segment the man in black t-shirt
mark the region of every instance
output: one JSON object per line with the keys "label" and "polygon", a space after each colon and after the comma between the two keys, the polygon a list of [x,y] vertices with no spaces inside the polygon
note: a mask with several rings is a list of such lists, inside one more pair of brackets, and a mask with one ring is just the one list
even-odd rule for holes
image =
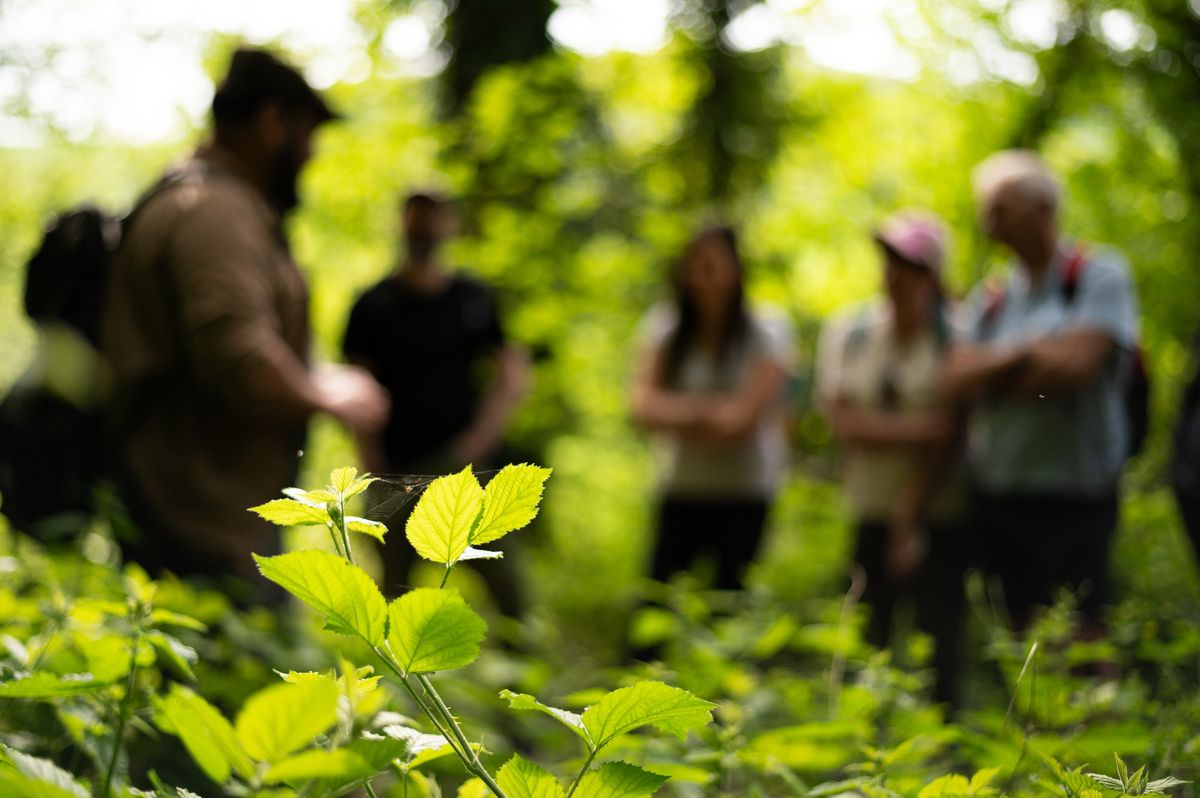
{"label": "man in black t-shirt", "polygon": [[[478,280],[448,271],[439,258],[439,246],[453,232],[453,213],[444,201],[430,194],[414,193],[407,198],[401,210],[405,253],[396,271],[366,291],[352,307],[342,347],[346,361],[367,368],[392,396],[391,414],[380,436],[358,440],[363,463],[373,473],[412,474],[446,474],[472,464],[476,471],[490,468],[501,443],[505,425],[523,392],[529,367],[523,351],[506,340],[490,290]],[[408,584],[408,575],[415,558],[406,541],[396,540],[383,549],[385,589]],[[495,583],[511,573],[495,562],[483,569],[504,614],[516,614],[516,596],[512,585]],[[406,516],[401,513],[385,522],[401,534]]]}

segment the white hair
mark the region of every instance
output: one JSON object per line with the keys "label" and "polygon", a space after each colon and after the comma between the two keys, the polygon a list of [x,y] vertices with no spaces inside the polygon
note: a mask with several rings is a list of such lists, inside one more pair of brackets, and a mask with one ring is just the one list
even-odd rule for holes
{"label": "white hair", "polygon": [[1053,212],[1057,212],[1061,199],[1061,185],[1038,154],[1030,150],[1010,149],[995,153],[978,165],[973,173],[973,182],[976,199],[982,203],[994,196],[997,191],[1008,186],[1015,186],[1025,200],[1043,205]]}

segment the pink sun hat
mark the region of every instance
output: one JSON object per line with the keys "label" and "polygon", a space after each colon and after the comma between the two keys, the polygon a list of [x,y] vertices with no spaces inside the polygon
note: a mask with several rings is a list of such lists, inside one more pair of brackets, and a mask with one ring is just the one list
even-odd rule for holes
{"label": "pink sun hat", "polygon": [[942,223],[936,216],[929,212],[912,210],[900,212],[886,218],[874,232],[874,239],[883,247],[908,262],[928,269],[939,277],[944,265],[946,250],[946,236]]}

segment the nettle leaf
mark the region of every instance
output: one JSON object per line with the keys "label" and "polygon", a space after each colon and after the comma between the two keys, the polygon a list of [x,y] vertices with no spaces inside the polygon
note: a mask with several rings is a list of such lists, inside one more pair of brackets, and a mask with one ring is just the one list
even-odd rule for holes
{"label": "nettle leaf", "polygon": [[161,632],[151,632],[145,636],[145,640],[149,643],[155,651],[159,662],[166,665],[175,675],[194,682],[196,678],[190,666],[199,659],[196,651],[172,636]]}
{"label": "nettle leaf", "polygon": [[208,627],[205,623],[189,616],[163,609],[154,609],[149,616],[151,626],[173,626],[199,632],[206,632]]}
{"label": "nettle leaf", "polygon": [[468,465],[460,473],[436,478],[424,491],[406,524],[406,537],[422,558],[450,566],[458,560],[468,546],[472,529],[483,508],[484,492]]}
{"label": "nettle leaf", "polygon": [[98,680],[90,673],[67,674],[61,677],[44,671],[39,671],[30,675],[5,682],[0,682],[0,698],[42,699],[86,694],[99,691],[113,684],[115,680]]}
{"label": "nettle leaf", "polygon": [[45,781],[37,780],[7,769],[0,769],[0,798],[79,798],[79,793],[60,787]]}
{"label": "nettle leaf", "polygon": [[594,748],[592,739],[585,726],[581,715],[570,711],[545,705],[532,696],[527,694],[516,693],[508,690],[501,690],[499,697],[508,701],[511,709],[542,712],[564,724],[582,739],[590,750]]}
{"label": "nettle leaf", "polygon": [[496,780],[502,791],[510,798],[563,798],[565,794],[561,785],[553,775],[515,754],[497,773]]}
{"label": "nettle leaf", "polygon": [[970,780],[969,786],[971,795],[977,796],[994,794],[996,790],[990,787],[991,783],[1000,773],[1000,768],[995,767],[981,769],[974,774]]}
{"label": "nettle leaf", "polygon": [[477,659],[487,626],[484,620],[467,605],[456,590],[427,588],[418,588],[392,601],[388,609],[390,628],[386,639],[401,669],[407,674],[449,670],[463,667]]}
{"label": "nettle leaf", "polygon": [[952,796],[967,796],[971,794],[970,782],[964,776],[956,774],[948,774],[935,779],[925,786],[918,794],[918,798],[940,798]]}
{"label": "nettle leaf", "polygon": [[374,647],[384,642],[387,620],[387,605],[375,582],[362,569],[331,553],[318,550],[306,550],[269,557],[253,556],[260,571],[266,578],[280,585],[324,616],[326,628],[339,634],[358,635]]}
{"label": "nettle leaf", "polygon": [[307,744],[335,723],[339,692],[336,684],[330,681],[314,681],[300,684],[278,684],[257,692],[247,700],[236,720],[237,737],[249,755],[258,760],[275,763]]}
{"label": "nettle leaf", "polygon": [[611,692],[583,713],[582,718],[584,725],[598,749],[625,733],[650,725],[682,739],[692,729],[710,723],[713,704],[698,698],[683,690],[655,681],[646,681]]}
{"label": "nettle leaf", "polygon": [[348,500],[362,492],[377,479],[367,474],[359,478],[356,468],[350,467],[336,469],[331,472],[330,485],[334,493],[338,494],[344,500]]}
{"label": "nettle leaf", "polygon": [[484,559],[502,559],[505,554],[501,551],[479,549],[471,547],[467,547],[459,557],[458,561],[464,561]]}
{"label": "nettle leaf", "polygon": [[1151,781],[1146,786],[1146,792],[1162,793],[1171,788],[1185,784],[1190,783],[1189,781],[1183,780],[1173,777],[1167,777]]}
{"label": "nettle leaf", "polygon": [[343,781],[351,781],[365,778],[374,774],[378,768],[354,751],[345,749],[326,750],[317,749],[302,752],[287,758],[270,768],[263,777],[264,783],[292,783],[314,779],[335,779]]}
{"label": "nettle leaf", "polygon": [[0,745],[6,758],[11,762],[17,773],[35,782],[42,782],[70,795],[80,798],[88,798],[88,792],[70,773],[60,768],[49,760],[29,756],[9,747]]}
{"label": "nettle leaf", "polygon": [[668,777],[647,771],[623,762],[610,762],[584,774],[575,793],[573,798],[648,798],[668,781]]}
{"label": "nettle leaf", "polygon": [[192,757],[209,778],[218,783],[224,783],[233,771],[246,780],[253,776],[253,767],[232,726],[217,709],[196,693],[175,683],[166,698],[153,697],[155,709],[160,718],[158,724],[161,730],[179,737]]}
{"label": "nettle leaf", "polygon": [[471,544],[482,544],[501,538],[509,532],[522,528],[531,522],[537,513],[545,482],[551,473],[551,469],[527,464],[506,466],[490,480],[484,492],[483,514],[477,527],[470,537]]}
{"label": "nettle leaf", "polygon": [[324,507],[299,501],[293,498],[275,499],[249,509],[268,522],[285,527],[291,526],[324,525],[331,523],[330,516]]}
{"label": "nettle leaf", "polygon": [[1093,773],[1087,773],[1086,776],[1096,783],[1103,787],[1124,793],[1124,786],[1121,781],[1112,777],[1103,774]]}
{"label": "nettle leaf", "polygon": [[346,516],[344,520],[348,531],[370,536],[382,543],[388,530],[387,526],[380,522],[355,516]]}

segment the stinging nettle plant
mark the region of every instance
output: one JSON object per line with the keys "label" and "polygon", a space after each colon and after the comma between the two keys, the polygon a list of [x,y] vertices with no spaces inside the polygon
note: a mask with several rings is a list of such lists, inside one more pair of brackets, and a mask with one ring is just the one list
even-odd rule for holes
{"label": "stinging nettle plant", "polygon": [[196,693],[178,686],[154,704],[161,729],[178,735],[205,773],[234,792],[256,791],[273,784],[288,786],[307,796],[342,794],[361,787],[374,796],[370,780],[395,767],[406,781],[419,765],[442,755],[456,755],[471,776],[458,795],[506,798],[641,798],[652,795],[668,778],[620,761],[592,766],[605,746],[626,733],[650,726],[680,737],[710,721],[714,705],[662,682],[642,682],[611,692],[580,714],[544,705],[531,696],[504,691],[501,695],[514,709],[543,711],[569,728],[584,744],[584,763],[568,785],[534,763],[515,755],[493,774],[434,684],[432,674],[466,667],[479,656],[487,624],[445,581],[453,567],[463,560],[500,558],[501,552],[479,548],[527,525],[536,515],[549,469],[525,464],[505,466],[483,488],[470,468],[435,480],[425,488],[406,525],[405,536],[421,557],[445,567],[441,588],[415,588],[389,602],[354,560],[351,532],[384,540],[388,530],[382,523],[346,514],[347,503],[376,480],[349,467],[335,470],[326,489],[311,491],[289,488],[283,497],[251,509],[263,518],[280,526],[321,525],[328,530],[334,551],[306,550],[255,559],[261,573],[320,614],[328,631],[357,638],[369,646],[436,732],[431,735],[398,722],[394,713],[379,712],[374,671],[343,661],[340,674],[286,674],[282,682],[250,697],[233,725]]}

